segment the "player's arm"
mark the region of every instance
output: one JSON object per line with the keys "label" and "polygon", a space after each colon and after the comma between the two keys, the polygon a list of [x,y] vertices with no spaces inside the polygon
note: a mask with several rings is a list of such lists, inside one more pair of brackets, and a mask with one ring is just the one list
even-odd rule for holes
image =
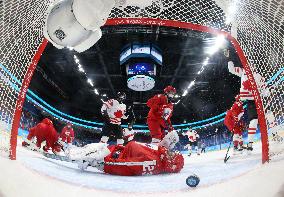
{"label": "player's arm", "polygon": [[111,103],[109,99],[107,102],[104,102],[101,108],[101,113],[103,117],[104,121],[109,121],[109,117],[107,112],[107,108],[108,110],[111,106]]}
{"label": "player's arm", "polygon": [[155,110],[160,110],[166,102],[164,102],[161,95],[157,95],[153,97],[147,101],[147,106]]}

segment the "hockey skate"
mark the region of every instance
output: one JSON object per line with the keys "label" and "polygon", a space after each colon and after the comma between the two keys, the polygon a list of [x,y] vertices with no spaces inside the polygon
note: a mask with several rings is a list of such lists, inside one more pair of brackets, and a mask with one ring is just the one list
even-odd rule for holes
{"label": "hockey skate", "polygon": [[247,145],[247,148],[245,148],[249,151],[253,151],[253,147],[252,146],[253,142],[249,142]]}

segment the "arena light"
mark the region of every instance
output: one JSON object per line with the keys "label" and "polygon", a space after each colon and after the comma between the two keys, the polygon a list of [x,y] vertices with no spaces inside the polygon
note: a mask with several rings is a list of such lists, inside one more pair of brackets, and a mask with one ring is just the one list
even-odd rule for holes
{"label": "arena light", "polygon": [[94,85],[92,80],[88,78],[87,81],[93,88]]}
{"label": "arena light", "polygon": [[175,98],[179,98],[181,96],[177,94],[176,93]]}
{"label": "arena light", "polygon": [[97,89],[94,89],[95,94],[99,95],[99,93]]}
{"label": "arena light", "polygon": [[218,35],[215,39],[214,45],[208,49],[207,53],[210,55],[212,55],[218,51],[224,44],[225,40],[225,37],[222,35]]}
{"label": "arena light", "polygon": [[204,66],[208,65],[209,57],[207,57],[204,62],[203,64]]}
{"label": "arena light", "polygon": [[195,80],[193,81],[189,84],[188,89],[189,89],[195,84]]}
{"label": "arena light", "polygon": [[84,73],[85,71],[82,67],[79,67],[78,71],[79,69],[79,71]]}
{"label": "arena light", "polygon": [[188,94],[188,90],[185,90],[182,96],[186,96]]}

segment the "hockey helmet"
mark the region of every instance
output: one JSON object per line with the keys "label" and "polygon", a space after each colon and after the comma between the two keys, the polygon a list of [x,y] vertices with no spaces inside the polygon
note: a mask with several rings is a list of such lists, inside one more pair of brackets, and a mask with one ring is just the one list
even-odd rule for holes
{"label": "hockey helmet", "polygon": [[120,101],[124,101],[126,98],[126,94],[123,92],[118,92],[117,95],[118,100]]}
{"label": "hockey helmet", "polygon": [[180,172],[184,165],[184,159],[182,155],[178,152],[174,152],[170,153],[170,154],[165,161],[165,172],[170,173],[176,173]]}
{"label": "hockey helmet", "polygon": [[72,126],[72,124],[71,123],[67,123],[67,128],[71,128]]}
{"label": "hockey helmet", "polygon": [[53,125],[52,119],[51,121],[49,118],[44,118],[42,121],[42,123],[50,125]]}
{"label": "hockey helmet", "polygon": [[168,86],[164,89],[164,93],[167,94],[171,93],[175,94],[176,93],[176,89],[172,86]]}

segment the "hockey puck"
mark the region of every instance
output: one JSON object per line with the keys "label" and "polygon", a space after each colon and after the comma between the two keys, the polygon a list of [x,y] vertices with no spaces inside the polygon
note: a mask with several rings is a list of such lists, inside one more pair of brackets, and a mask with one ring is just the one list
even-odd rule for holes
{"label": "hockey puck", "polygon": [[193,175],[189,176],[186,180],[186,184],[190,187],[195,187],[199,184],[200,180],[198,176],[196,175]]}

